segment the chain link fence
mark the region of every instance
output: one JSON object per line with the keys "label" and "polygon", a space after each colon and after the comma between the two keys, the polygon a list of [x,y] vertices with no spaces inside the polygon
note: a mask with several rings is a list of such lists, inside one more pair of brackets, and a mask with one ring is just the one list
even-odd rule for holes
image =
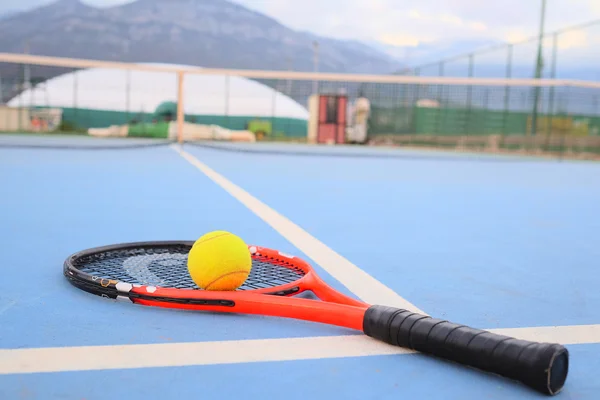
{"label": "chain link fence", "polygon": [[[539,37],[535,36],[518,42],[497,45],[419,65],[412,67],[408,73],[419,76],[434,76],[496,78],[535,78]],[[600,20],[595,20],[586,23],[547,33],[542,38],[542,78],[557,79],[579,79],[596,81],[600,80]]]}

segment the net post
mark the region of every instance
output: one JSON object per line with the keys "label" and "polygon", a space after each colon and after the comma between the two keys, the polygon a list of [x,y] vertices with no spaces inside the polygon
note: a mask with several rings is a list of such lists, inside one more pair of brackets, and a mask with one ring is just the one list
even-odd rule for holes
{"label": "net post", "polygon": [[183,71],[177,71],[178,90],[177,113],[177,135],[178,143],[183,143],[183,138],[184,116],[184,104],[183,97],[184,77],[185,75]]}

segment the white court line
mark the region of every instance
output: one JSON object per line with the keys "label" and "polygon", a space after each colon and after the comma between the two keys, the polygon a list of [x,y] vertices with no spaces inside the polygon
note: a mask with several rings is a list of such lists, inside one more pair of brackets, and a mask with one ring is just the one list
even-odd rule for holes
{"label": "white court line", "polygon": [[159,367],[174,367],[200,365],[233,364],[243,363],[330,358],[409,353],[411,351],[382,343],[362,335],[352,336],[316,337],[234,341],[160,344],[55,348],[0,350],[0,375],[7,374],[96,370]]}
{"label": "white court line", "polygon": [[170,146],[190,163],[197,168],[215,183],[225,190],[299,249],[307,255],[364,302],[371,304],[377,304],[406,309],[417,313],[426,314],[424,312],[389,288],[314,237],[297,225],[212,169],[188,153],[174,145]]}
{"label": "white court line", "polygon": [[[210,342],[93,346],[17,349],[0,349],[0,375],[36,373],[54,373],[58,372],[190,366],[308,360],[386,355],[398,355],[415,353],[414,351],[390,345],[363,335],[273,339]],[[561,343],[566,345],[600,343],[600,325],[580,325],[578,326],[565,326],[505,329],[490,329],[491,332],[512,336],[520,339]]]}

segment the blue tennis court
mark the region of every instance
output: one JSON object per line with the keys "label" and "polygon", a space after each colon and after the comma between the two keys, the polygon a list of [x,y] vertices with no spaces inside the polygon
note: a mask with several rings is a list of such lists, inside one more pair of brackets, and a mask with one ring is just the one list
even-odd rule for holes
{"label": "blue tennis court", "polygon": [[[446,399],[536,399],[544,396],[509,380],[419,354],[408,353],[373,340],[357,332],[332,326],[287,319],[156,309],[101,299],[72,287],[62,275],[62,265],[68,255],[87,248],[126,242],[196,239],[211,230],[228,230],[242,237],[245,241],[304,257],[332,287],[357,298],[394,306],[407,304],[436,317],[532,340],[558,342],[566,345],[572,356],[567,384],[557,398],[594,399],[600,387],[595,371],[600,367],[600,274],[596,267],[600,249],[597,245],[600,163],[340,146],[320,148],[299,145],[214,143],[208,146],[170,144],[119,148],[66,148],[91,143],[90,138],[45,138],[2,135],[0,139],[0,237],[5,257],[0,294],[0,399],[185,398],[313,398],[386,399],[409,398]],[[356,281],[355,270],[365,271],[370,278]],[[141,140],[120,139],[114,143],[147,143]]]}

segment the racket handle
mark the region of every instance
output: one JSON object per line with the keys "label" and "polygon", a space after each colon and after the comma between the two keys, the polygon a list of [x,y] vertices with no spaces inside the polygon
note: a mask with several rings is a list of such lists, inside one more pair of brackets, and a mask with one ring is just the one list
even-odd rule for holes
{"label": "racket handle", "polygon": [[480,330],[400,309],[382,306],[371,306],[365,313],[363,328],[366,335],[393,345],[408,348],[503,376],[520,382],[545,394],[554,395],[561,390],[567,378],[569,355],[567,349],[560,344],[540,343],[521,340]]}

